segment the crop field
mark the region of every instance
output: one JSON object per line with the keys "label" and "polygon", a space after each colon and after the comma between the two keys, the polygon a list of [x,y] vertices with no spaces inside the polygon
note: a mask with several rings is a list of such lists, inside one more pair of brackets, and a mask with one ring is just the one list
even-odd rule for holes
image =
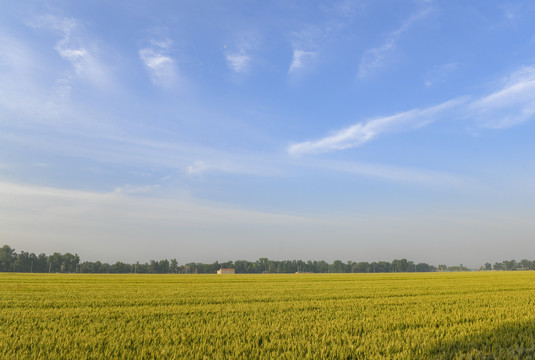
{"label": "crop field", "polygon": [[479,273],[371,274],[229,275],[148,275],[0,274],[0,359],[8,359],[324,359],[488,359],[535,358],[535,272],[484,272]]}

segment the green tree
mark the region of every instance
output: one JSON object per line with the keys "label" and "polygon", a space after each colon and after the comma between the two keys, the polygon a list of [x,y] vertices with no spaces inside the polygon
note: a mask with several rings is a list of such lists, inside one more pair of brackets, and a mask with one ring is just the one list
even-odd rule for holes
{"label": "green tree", "polygon": [[526,259],[522,259],[520,262],[520,267],[521,265],[522,270],[535,270],[535,261],[531,261]]}
{"label": "green tree", "polygon": [[64,269],[63,260],[63,256],[59,253],[55,252],[55,253],[49,256],[48,257],[47,261],[48,269],[49,272],[61,272],[62,270],[62,266]]}
{"label": "green tree", "polygon": [[428,272],[435,271],[435,270],[434,266],[424,263],[418,263],[415,267],[416,271],[419,272]]}
{"label": "green tree", "polygon": [[517,265],[517,264],[516,260],[511,260],[507,261],[503,261],[504,267],[504,269],[509,271],[511,270],[515,270]]}
{"label": "green tree", "polygon": [[33,269],[31,269],[32,265],[32,261],[29,253],[24,251],[21,251],[17,256],[14,262],[13,263],[13,270],[17,272],[29,272]]}
{"label": "green tree", "polygon": [[76,254],[66,253],[62,255],[61,272],[68,272],[72,273],[77,272],[80,259],[78,255]]}
{"label": "green tree", "polygon": [[352,272],[363,273],[374,271],[370,268],[370,264],[367,262],[359,262],[357,263],[353,263],[352,266]]}
{"label": "green tree", "polygon": [[172,273],[177,273],[178,271],[178,264],[177,259],[173,259],[170,261],[169,270]]}
{"label": "green tree", "polygon": [[15,249],[14,249],[7,245],[4,245],[0,250],[0,271],[6,272],[9,271],[13,271],[13,267],[16,257]]}
{"label": "green tree", "polygon": [[33,272],[46,272],[48,271],[47,260],[47,255],[44,253],[40,253],[36,258],[36,259],[33,265]]}
{"label": "green tree", "polygon": [[[396,259],[392,261],[392,265],[394,269],[395,272],[408,272],[409,270],[409,265],[410,265],[407,259],[402,259],[400,260]],[[414,269],[411,270],[414,271]]]}
{"label": "green tree", "polygon": [[330,272],[335,273],[344,273],[345,271],[345,265],[342,261],[338,260],[335,260],[331,266],[330,268]]}

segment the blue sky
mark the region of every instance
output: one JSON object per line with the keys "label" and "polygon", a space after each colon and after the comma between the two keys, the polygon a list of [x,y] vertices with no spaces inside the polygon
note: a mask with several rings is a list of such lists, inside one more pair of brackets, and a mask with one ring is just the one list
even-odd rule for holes
{"label": "blue sky", "polygon": [[263,1],[129,2],[7,1],[0,3],[0,243],[35,252],[77,252],[86,260],[130,261],[177,257],[179,262],[274,258],[372,261],[406,257],[417,261],[478,266],[484,262],[515,258],[534,258],[535,124],[535,5],[528,1]]}

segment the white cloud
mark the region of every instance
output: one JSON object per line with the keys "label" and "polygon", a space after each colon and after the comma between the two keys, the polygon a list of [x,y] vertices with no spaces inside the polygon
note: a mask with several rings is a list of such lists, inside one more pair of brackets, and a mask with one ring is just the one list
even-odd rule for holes
{"label": "white cloud", "polygon": [[369,75],[377,69],[385,65],[385,61],[389,54],[394,48],[395,41],[391,39],[386,42],[386,43],[379,47],[371,49],[365,52],[363,56],[359,65],[358,75],[361,79]]}
{"label": "white cloud", "polygon": [[416,22],[426,17],[430,13],[431,8],[427,7],[406,19],[399,28],[389,34],[386,41],[378,47],[367,50],[364,54],[359,65],[358,74],[358,78],[364,78],[370,75],[378,69],[386,65],[391,54],[394,50],[399,37],[409,30]]}
{"label": "white cloud", "polygon": [[[28,126],[35,127],[43,126],[40,131],[48,131],[53,128],[59,132],[68,132],[73,130],[87,134],[94,134],[100,130],[104,130],[108,134],[113,126],[111,116],[102,113],[102,107],[89,105],[82,99],[76,98],[71,100],[71,90],[80,84],[80,78],[70,64],[65,67],[62,63],[58,70],[57,59],[51,61],[34,47],[27,45],[25,41],[0,34],[0,67],[4,67],[5,72],[0,70],[0,124],[7,124],[10,130],[2,133],[9,137],[8,141],[19,141],[26,142],[32,145],[28,131]],[[101,87],[99,83],[98,90],[114,89],[106,87]],[[36,137],[39,142],[49,136]]]}
{"label": "white cloud", "polygon": [[533,118],[535,114],[535,66],[529,66],[520,69],[503,80],[503,87],[496,91],[475,101],[468,106],[467,111],[468,116],[475,119],[481,126],[491,128],[508,128],[520,124]]}
{"label": "white cloud", "polygon": [[518,3],[505,2],[507,3],[500,4],[499,7],[501,10],[503,15],[508,21],[513,22],[519,20],[523,17],[530,13],[533,8],[530,8]]}
{"label": "white cloud", "polygon": [[151,49],[141,49],[139,52],[141,58],[144,62],[147,67],[154,71],[158,71],[170,64],[173,64],[173,60],[168,56],[163,55]]}
{"label": "white cloud", "polygon": [[501,88],[487,95],[477,97],[472,96],[470,101],[468,96],[455,98],[437,105],[423,109],[415,109],[388,116],[373,119],[350,126],[318,140],[301,142],[290,145],[287,149],[288,154],[296,156],[341,150],[359,146],[384,133],[396,131],[406,131],[420,127],[449,115],[459,119],[468,119],[480,127],[497,129],[508,128],[530,120],[535,117],[535,65],[523,67],[504,79]]}
{"label": "white cloud", "polygon": [[295,31],[290,34],[290,40],[292,44],[292,60],[288,70],[288,74],[294,74],[301,70],[301,71],[307,69],[319,54],[322,43],[327,35],[326,30],[316,25],[309,25],[299,31]]}
{"label": "white cloud", "polygon": [[170,39],[164,39],[162,40],[154,40],[150,41],[151,46],[139,50],[139,56],[149,72],[152,80],[155,85],[169,88],[177,84],[177,71],[174,59],[169,54],[169,49],[172,43]]}
{"label": "white cloud", "polygon": [[326,6],[319,5],[326,13],[336,15],[337,17],[335,21],[338,27],[344,26],[347,23],[352,21],[359,11],[363,6],[362,2],[358,0],[344,0],[339,2],[334,3],[330,3]]}
{"label": "white cloud", "polygon": [[290,42],[292,46],[292,60],[288,69],[288,74],[294,75],[311,68],[320,57],[322,53],[332,40],[352,22],[361,7],[361,2],[349,0],[344,1],[334,2],[324,5],[319,6],[323,11],[327,18],[322,23],[306,24],[300,29],[289,34]]}
{"label": "white cloud", "polygon": [[170,39],[166,37],[164,37],[162,38],[149,40],[149,43],[155,47],[157,47],[163,49],[169,49],[173,45],[173,41]]}
{"label": "white cloud", "polygon": [[417,128],[425,125],[436,120],[447,110],[451,109],[464,101],[462,98],[450,100],[438,105],[423,109],[415,109],[390,116],[375,118],[365,122],[358,123],[319,140],[302,142],[290,145],[287,150],[289,154],[296,156],[307,154],[320,153],[346,149],[361,145],[386,132],[399,131]]}
{"label": "white cloud", "polygon": [[[78,76],[68,67],[67,74],[63,71],[59,73],[36,50],[19,39],[0,33],[0,66],[6,71],[0,71],[0,119],[0,123],[9,123],[13,125],[25,123],[43,123],[54,125],[62,123],[62,116],[67,109],[72,86],[72,78]],[[43,72],[43,68],[50,69],[48,72]],[[79,116],[72,120],[80,121]]]}
{"label": "white cloud", "polygon": [[84,63],[88,60],[89,54],[86,49],[82,48],[73,49],[65,46],[60,42],[56,47],[56,49],[61,56],[65,59],[70,61],[73,65],[78,75],[82,75],[85,67]]}
{"label": "white cloud", "polygon": [[78,20],[71,18],[59,17],[51,15],[38,17],[30,26],[50,29],[61,33],[61,38],[56,44],[54,48],[60,56],[71,64],[77,76],[87,81],[99,86],[109,86],[111,74],[105,65],[95,55],[100,51],[93,41],[88,47],[87,41],[81,35],[83,27]]}
{"label": "white cloud", "polygon": [[158,220],[172,224],[188,224],[269,223],[287,222],[303,220],[307,220],[304,218],[243,210],[232,208],[224,204],[209,203],[198,201],[188,196],[182,196],[178,198],[166,196],[165,198],[145,196],[136,196],[130,195],[150,192],[155,186],[141,187],[132,187],[128,186],[117,188],[111,192],[94,192],[29,185],[24,185],[6,182],[0,182],[0,197],[3,201],[0,210],[3,220],[22,221],[30,221],[27,215],[39,213],[44,217],[39,220],[32,219],[41,224],[47,222],[46,217],[53,223],[79,225],[90,223],[99,218],[109,223],[111,218],[116,218],[120,224],[124,222],[124,216],[131,217],[131,221],[145,221]]}
{"label": "white cloud", "polygon": [[305,162],[305,165],[309,164],[309,166],[329,170],[383,179],[391,181],[437,186],[458,187],[474,183],[474,181],[464,176],[425,169],[360,162],[349,162],[329,160],[322,160],[316,159],[310,163]]}
{"label": "white cloud", "polygon": [[288,71],[288,73],[292,73],[304,67],[304,65],[308,62],[312,60],[316,57],[317,53],[312,51],[306,51],[299,49],[295,49],[294,48],[292,61]]}
{"label": "white cloud", "polygon": [[225,46],[224,53],[228,68],[234,72],[239,73],[246,73],[250,71],[256,57],[252,54],[259,48],[259,39],[254,32],[249,32],[245,34],[242,34],[238,39]]}
{"label": "white cloud", "polygon": [[197,161],[187,167],[187,173],[191,175],[196,174],[200,174],[209,168],[207,166],[204,161]]}
{"label": "white cloud", "polygon": [[[112,125],[111,120],[102,125],[96,121],[90,121],[95,118],[107,118],[93,115],[89,112],[69,113],[69,117],[83,122],[74,126],[70,123],[56,128],[54,133],[44,137],[37,133],[30,133],[18,128],[16,123],[9,126],[10,132],[0,132],[0,142],[10,143],[35,151],[41,151],[60,156],[67,154],[71,157],[95,161],[106,166],[113,164],[119,164],[124,167],[138,168],[162,168],[173,172],[177,171],[192,175],[210,172],[264,176],[281,176],[283,171],[272,154],[258,153],[229,152],[223,149],[212,148],[185,141],[177,141],[169,142],[145,137],[141,134],[126,134]],[[199,160],[192,163],[192,159]]]}
{"label": "white cloud", "polygon": [[243,154],[226,154],[223,152],[219,152],[210,156],[207,152],[204,157],[209,160],[200,161],[196,161],[185,167],[187,175],[202,175],[206,173],[216,173],[241,174],[267,176],[280,176],[284,173],[281,169],[282,164],[280,159],[267,154],[251,154],[247,155]]}
{"label": "white cloud", "polygon": [[252,57],[243,52],[234,53],[230,52],[226,52],[225,55],[227,62],[229,68],[233,71],[237,73],[243,73],[248,71],[250,67]]}

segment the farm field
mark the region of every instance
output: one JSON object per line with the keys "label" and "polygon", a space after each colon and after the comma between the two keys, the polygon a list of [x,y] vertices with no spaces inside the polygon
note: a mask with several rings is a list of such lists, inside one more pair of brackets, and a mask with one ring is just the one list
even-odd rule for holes
{"label": "farm field", "polygon": [[72,274],[0,274],[0,359],[15,359],[248,359],[486,359],[535,358],[535,272],[519,272],[373,274],[228,275],[94,275]]}

